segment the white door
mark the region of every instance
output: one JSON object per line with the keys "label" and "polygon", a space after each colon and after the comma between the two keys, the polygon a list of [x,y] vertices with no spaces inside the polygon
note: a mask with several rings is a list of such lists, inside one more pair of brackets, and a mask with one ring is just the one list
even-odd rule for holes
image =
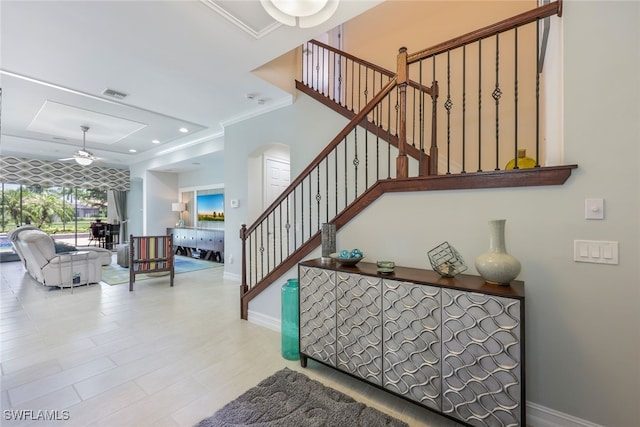
{"label": "white door", "polygon": [[[262,256],[262,263],[265,271],[269,271],[287,257],[287,245],[282,246],[283,242],[287,242],[287,213],[285,204],[280,208],[276,209],[267,220],[263,233],[264,238]],[[290,165],[288,161],[281,159],[266,157],[264,166],[265,174],[264,185],[265,189],[264,200],[264,209],[267,209],[283,192],[290,185]]]}
{"label": "white door", "polygon": [[265,160],[265,191],[264,204],[263,208],[265,209],[290,185],[290,166],[289,162],[281,159],[271,158],[266,157]]}

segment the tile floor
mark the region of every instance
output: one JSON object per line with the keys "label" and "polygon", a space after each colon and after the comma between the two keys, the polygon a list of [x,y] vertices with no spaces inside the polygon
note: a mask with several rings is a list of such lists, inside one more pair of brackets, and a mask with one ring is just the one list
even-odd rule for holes
{"label": "tile floor", "polygon": [[[285,367],[298,370],[367,404],[408,422],[412,426],[457,426],[454,422],[310,360],[305,370],[296,362],[281,358],[279,333],[239,319],[239,283],[223,280],[223,269],[204,270],[176,275],[174,288],[170,288],[165,277],[136,282],[135,292],[129,293],[127,284],[110,286],[103,283],[63,290],[40,286],[24,272],[19,262],[0,263],[0,291],[1,405],[3,412],[0,424],[4,426],[34,425],[139,427],[192,426],[271,374]],[[9,410],[39,410],[55,411],[59,421],[14,420]]]}

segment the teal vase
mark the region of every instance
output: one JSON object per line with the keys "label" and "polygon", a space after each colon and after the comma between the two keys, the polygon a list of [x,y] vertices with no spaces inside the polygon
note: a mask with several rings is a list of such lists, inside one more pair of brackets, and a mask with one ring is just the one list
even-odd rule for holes
{"label": "teal vase", "polygon": [[281,348],[282,356],[288,360],[299,360],[299,298],[298,294],[299,290],[299,286],[298,279],[288,279],[287,283],[282,287],[281,298]]}

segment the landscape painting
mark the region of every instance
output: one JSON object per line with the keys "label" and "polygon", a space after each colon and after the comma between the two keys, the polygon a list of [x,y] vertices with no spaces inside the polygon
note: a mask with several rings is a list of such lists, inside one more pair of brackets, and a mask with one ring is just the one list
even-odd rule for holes
{"label": "landscape painting", "polygon": [[197,217],[198,221],[207,221],[224,222],[224,194],[208,194],[206,195],[197,195]]}

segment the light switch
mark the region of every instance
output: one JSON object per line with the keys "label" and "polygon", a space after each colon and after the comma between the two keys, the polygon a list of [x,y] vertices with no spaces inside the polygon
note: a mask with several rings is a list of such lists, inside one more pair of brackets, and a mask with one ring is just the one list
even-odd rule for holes
{"label": "light switch", "polygon": [[599,220],[604,219],[604,199],[585,199],[585,219],[594,219]]}
{"label": "light switch", "polygon": [[578,249],[579,251],[579,256],[582,258],[588,258],[589,256],[588,246],[583,244],[584,245],[579,245]]}
{"label": "light switch", "polygon": [[574,240],[574,261],[591,263],[612,264],[619,264],[618,257],[618,241],[603,241],[581,240]]}

